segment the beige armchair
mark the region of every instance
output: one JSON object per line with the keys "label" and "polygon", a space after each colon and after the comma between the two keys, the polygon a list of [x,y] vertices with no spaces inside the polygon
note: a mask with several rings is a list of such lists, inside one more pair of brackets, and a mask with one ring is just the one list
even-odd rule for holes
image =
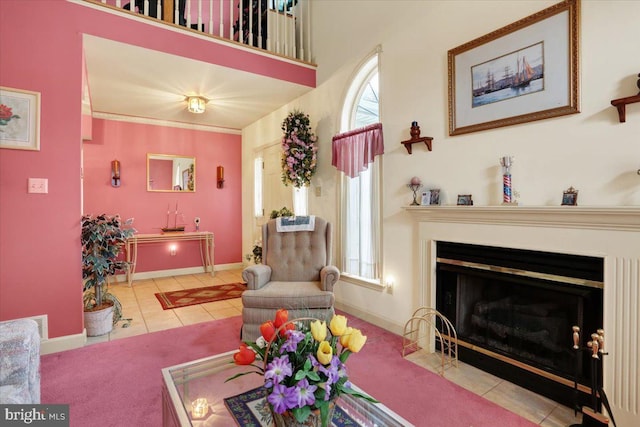
{"label": "beige armchair", "polygon": [[247,267],[242,274],[243,278],[247,283],[247,290],[242,293],[243,313],[242,340],[253,341],[260,336],[259,327],[263,322],[274,319],[276,310],[283,308],[289,310],[289,319],[301,317],[313,317],[329,321],[334,313],[334,298],[333,289],[340,276],[338,268],[331,265],[332,235],[332,228],[330,223],[316,216],[314,231],[297,231],[277,232],[275,218],[262,226],[262,264]]}

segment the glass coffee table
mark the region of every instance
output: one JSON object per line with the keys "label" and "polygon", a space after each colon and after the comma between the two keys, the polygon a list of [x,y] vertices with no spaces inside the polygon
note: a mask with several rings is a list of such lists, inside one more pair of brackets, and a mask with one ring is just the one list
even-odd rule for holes
{"label": "glass coffee table", "polygon": [[[162,397],[163,401],[163,427],[182,426],[218,426],[231,427],[235,425],[261,427],[255,416],[255,410],[263,400],[250,400],[258,393],[257,389],[263,384],[263,376],[256,374],[245,375],[228,382],[224,380],[238,373],[250,370],[251,366],[238,366],[233,363],[233,355],[236,351],[221,354],[162,369],[163,383]],[[365,400],[344,395],[339,398],[336,413],[340,412],[338,418],[347,417],[351,425],[355,424],[362,427],[404,427],[413,425],[382,404],[374,404]],[[252,415],[244,414],[245,408],[254,407]],[[229,408],[233,408],[234,416]]]}

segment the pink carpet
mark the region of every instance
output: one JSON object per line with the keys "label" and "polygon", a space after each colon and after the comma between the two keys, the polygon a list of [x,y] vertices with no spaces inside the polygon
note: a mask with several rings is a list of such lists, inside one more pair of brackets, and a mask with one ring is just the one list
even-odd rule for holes
{"label": "pink carpet", "polygon": [[[79,349],[42,356],[41,371],[41,389],[42,403],[57,404],[70,404],[70,425],[78,427],[162,426],[161,385],[161,368],[235,349],[238,345],[242,317],[238,317],[188,326],[89,346]],[[369,339],[360,354],[351,355],[348,364],[351,380],[416,426],[443,427],[533,426],[536,425],[440,377],[401,358],[401,337],[350,316],[350,324],[363,330]]]}

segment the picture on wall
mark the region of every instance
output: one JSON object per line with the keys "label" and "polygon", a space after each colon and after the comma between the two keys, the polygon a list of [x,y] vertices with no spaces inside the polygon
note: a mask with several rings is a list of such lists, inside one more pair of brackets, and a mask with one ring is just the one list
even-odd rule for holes
{"label": "picture on wall", "polygon": [[25,150],[40,150],[39,136],[40,106],[40,93],[5,87],[0,87],[0,148],[18,149]]}
{"label": "picture on wall", "polygon": [[544,119],[579,112],[578,94],[579,0],[566,0],[507,26],[450,50],[448,56],[449,100],[449,135],[456,135]]}

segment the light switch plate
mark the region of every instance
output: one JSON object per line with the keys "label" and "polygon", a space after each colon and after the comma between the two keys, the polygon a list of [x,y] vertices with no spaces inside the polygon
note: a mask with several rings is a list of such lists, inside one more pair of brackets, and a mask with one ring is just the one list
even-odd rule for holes
{"label": "light switch plate", "polygon": [[44,178],[28,178],[28,193],[48,193],[48,179]]}

